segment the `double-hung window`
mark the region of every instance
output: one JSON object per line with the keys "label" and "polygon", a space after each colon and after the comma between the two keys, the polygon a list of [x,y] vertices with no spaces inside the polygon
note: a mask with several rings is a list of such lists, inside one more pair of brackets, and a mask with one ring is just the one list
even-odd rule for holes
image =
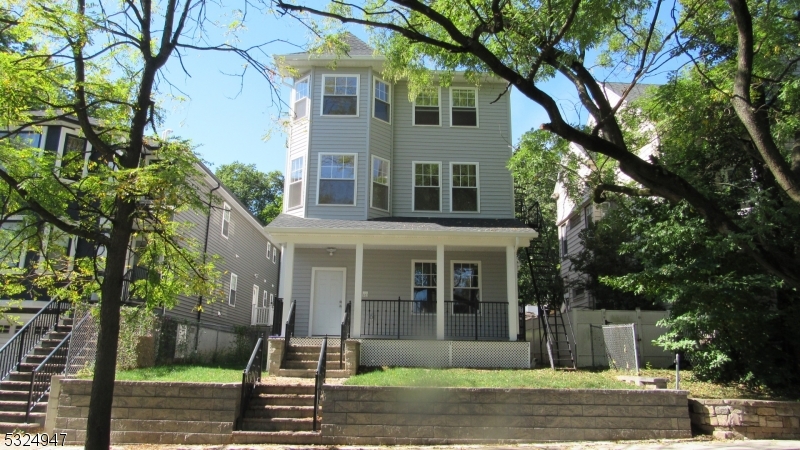
{"label": "double-hung window", "polygon": [[478,310],[480,299],[480,262],[453,262],[453,291],[452,295],[453,301],[453,313],[457,314],[474,313]]}
{"label": "double-hung window", "polygon": [[424,90],[418,94],[414,102],[414,110],[413,125],[429,125],[436,126],[440,125],[440,101],[439,88],[431,88]]}
{"label": "double-hung window", "polygon": [[290,174],[288,190],[288,200],[287,205],[288,209],[291,209],[302,206],[303,198],[304,159],[302,156],[291,160],[290,165]]}
{"label": "double-hung window", "polygon": [[231,207],[225,202],[223,202],[222,216],[221,235],[226,238],[228,238],[229,234],[231,218]]}
{"label": "double-hung window", "polygon": [[270,257],[272,246],[270,242],[267,242],[266,258],[269,259],[270,259]]}
{"label": "double-hung window", "polygon": [[374,95],[373,116],[378,119],[382,120],[386,122],[390,122],[391,114],[391,94],[389,85],[381,80],[375,78],[374,83]]}
{"label": "double-hung window", "polygon": [[390,161],[376,156],[372,156],[372,164],[371,207],[389,212],[390,194]]}
{"label": "double-hung window", "polygon": [[479,212],[479,188],[478,163],[451,163],[452,186],[451,199],[451,211],[456,212]]}
{"label": "double-hung window", "polygon": [[358,116],[358,99],[359,75],[323,75],[323,90],[322,115],[354,116]]}
{"label": "double-hung window", "polygon": [[441,189],[441,163],[437,162],[414,162],[414,178],[413,211],[440,211]]}
{"label": "double-hung window", "polygon": [[418,261],[413,261],[413,282],[412,294],[414,303],[413,310],[416,313],[436,313],[437,285],[437,264],[434,262]]}
{"label": "double-hung window", "polygon": [[236,297],[236,293],[238,281],[238,275],[231,273],[230,277],[229,288],[229,293],[228,304],[231,306],[235,306]]}
{"label": "double-hung window", "polygon": [[277,248],[275,247],[273,247],[272,256],[272,262],[275,263],[277,262]]}
{"label": "double-hung window", "polygon": [[318,205],[355,205],[356,183],[356,154],[328,154],[322,153],[320,156],[320,163],[318,189]]}
{"label": "double-hung window", "polygon": [[584,215],[585,227],[588,228],[593,222],[593,206],[594,205],[590,204],[584,208]]}
{"label": "double-hung window", "polygon": [[307,117],[309,106],[309,78],[306,77],[296,82],[294,88],[294,95],[293,108],[294,116],[295,120]]}
{"label": "double-hung window", "polygon": [[89,146],[86,139],[78,136],[66,133],[64,142],[60,156],[57,164],[59,168],[59,177],[67,180],[76,181],[85,176],[89,155]]}
{"label": "double-hung window", "polygon": [[473,88],[451,88],[451,126],[478,127],[477,89]]}

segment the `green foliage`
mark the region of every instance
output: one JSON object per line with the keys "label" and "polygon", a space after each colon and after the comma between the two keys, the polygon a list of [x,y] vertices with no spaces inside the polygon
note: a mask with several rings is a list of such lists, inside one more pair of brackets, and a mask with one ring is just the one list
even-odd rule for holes
{"label": "green foliage", "polygon": [[121,311],[120,333],[117,358],[117,370],[128,370],[136,368],[139,357],[138,350],[140,339],[144,337],[152,336],[157,319],[156,315],[150,311],[140,308],[123,307]]}
{"label": "green foliage", "polygon": [[253,214],[266,224],[273,220],[282,210],[282,205],[284,178],[280,171],[274,171],[267,173],[258,171],[254,163],[249,165],[238,162],[220,166],[215,173],[225,186],[232,191]]}

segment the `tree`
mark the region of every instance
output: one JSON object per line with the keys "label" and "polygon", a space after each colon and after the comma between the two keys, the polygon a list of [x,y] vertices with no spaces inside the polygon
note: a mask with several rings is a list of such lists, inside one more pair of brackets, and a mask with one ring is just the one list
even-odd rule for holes
{"label": "tree", "polygon": [[[3,221],[13,216],[25,215],[17,243],[45,256],[31,274],[51,295],[74,299],[96,290],[101,297],[100,330],[87,427],[86,449],[108,449],[122,291],[129,243],[133,234],[148,234],[147,251],[141,256],[161,263],[160,295],[154,300],[166,302],[178,292],[209,295],[213,272],[198,260],[196,251],[180,232],[180,225],[170,221],[175,208],[202,207],[209,200],[199,197],[192,185],[197,159],[185,141],[158,139],[161,114],[156,103],[161,87],[170,84],[163,71],[170,58],[191,50],[218,50],[240,54],[268,78],[274,73],[243,50],[226,44],[208,45],[211,22],[206,19],[208,3],[202,0],[184,0],[105,2],[0,0],[4,30],[12,42],[26,42],[30,46],[0,53],[0,126],[9,131],[0,138],[0,177],[4,210]],[[84,167],[86,145],[59,158],[51,152],[41,152],[22,139],[26,131],[59,121],[76,121],[92,155]],[[69,261],[67,253],[48,243],[64,242],[69,236],[84,240],[90,247],[85,257]],[[160,162],[143,165],[147,153]],[[235,32],[241,21],[235,21],[229,29]]]}
{"label": "tree", "polygon": [[[400,0],[355,4],[332,0],[328,9],[273,0],[278,9],[307,23],[307,14],[373,27],[379,48],[387,59],[384,78],[410,80],[412,97],[434,80],[430,69],[441,69],[440,83],[448,84],[453,70],[464,70],[478,83],[480,74],[491,73],[508,81],[509,85],[543,108],[551,121],[541,127],[595,155],[610,158],[637,186],[618,184],[617,179],[596,178],[594,197],[601,201],[608,192],[661,197],[674,204],[686,201],[710,229],[734,240],[738,248],[759,264],[761,268],[794,289],[800,288],[800,259],[795,248],[777,245],[739,221],[737,211],[706,196],[702,185],[695,184],[655,157],[647,161],[636,155],[642,143],[633,138],[637,130],[625,127],[618,104],[613,104],[603,95],[601,75],[627,74],[632,86],[653,73],[662,70],[669,59],[679,55],[708,80],[708,88],[734,108],[736,121],[746,129],[746,151],[756,155],[765,171],[773,176],[778,193],[787,203],[800,204],[800,145],[787,149],[783,144],[797,127],[792,106],[797,100],[796,65],[800,57],[797,41],[795,13],[791,5],[730,0],[724,3],[687,0],[673,8],[673,17],[663,21],[662,0],[640,0],[605,3],[575,0],[522,3],[501,0],[465,1],[455,0]],[[545,92],[540,82],[557,76],[572,84],[581,106],[592,120],[592,128],[569,123],[555,98],[562,92]],[[587,55],[599,54],[598,64],[607,71],[593,70]]]}
{"label": "tree", "polygon": [[258,171],[254,163],[249,165],[236,161],[232,163],[220,166],[215,173],[220,180],[245,204],[250,211],[266,224],[272,221],[282,210],[282,204],[284,180],[281,171],[274,171],[267,173]]}

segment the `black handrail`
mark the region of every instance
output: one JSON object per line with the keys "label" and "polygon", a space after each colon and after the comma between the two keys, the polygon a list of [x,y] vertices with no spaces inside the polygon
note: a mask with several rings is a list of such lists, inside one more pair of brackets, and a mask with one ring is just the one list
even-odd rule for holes
{"label": "black handrail", "polygon": [[341,370],[343,367],[345,348],[345,341],[350,338],[351,310],[351,304],[349,301],[346,305],[344,318],[341,324],[340,344],[339,367]]}
{"label": "black handrail", "polygon": [[445,339],[502,340],[509,339],[509,331],[508,302],[478,301],[474,302],[454,301],[445,301]]}
{"label": "black handrail", "polygon": [[313,431],[317,431],[319,403],[322,389],[325,381],[327,360],[327,335],[323,340],[315,376],[314,410],[313,425]]}
{"label": "black handrail", "polygon": [[284,358],[287,352],[290,345],[291,336],[293,337],[295,325],[296,300],[293,300],[291,303],[285,328],[284,345]]}
{"label": "black handrail", "polygon": [[236,431],[242,430],[243,423],[245,414],[256,385],[260,381],[262,372],[263,350],[263,338],[259,337],[247,365],[243,371],[240,399],[240,408],[239,413],[236,419]]}
{"label": "black handrail", "polygon": [[46,305],[25,325],[0,349],[0,380],[4,380],[9,376],[11,372],[17,370],[24,356],[34,348],[40,341],[42,337],[54,329],[57,324],[61,314],[69,309],[71,303],[67,301],[52,300]]}

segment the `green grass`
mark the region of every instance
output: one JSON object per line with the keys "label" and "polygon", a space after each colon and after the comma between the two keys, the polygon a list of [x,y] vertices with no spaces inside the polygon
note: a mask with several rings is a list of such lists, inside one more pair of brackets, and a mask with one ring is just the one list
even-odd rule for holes
{"label": "green grass", "polygon": [[220,366],[176,365],[161,366],[123,371],[116,373],[116,380],[133,381],[154,381],[177,382],[211,382],[218,383],[241,382],[242,378],[242,368],[235,368]]}

